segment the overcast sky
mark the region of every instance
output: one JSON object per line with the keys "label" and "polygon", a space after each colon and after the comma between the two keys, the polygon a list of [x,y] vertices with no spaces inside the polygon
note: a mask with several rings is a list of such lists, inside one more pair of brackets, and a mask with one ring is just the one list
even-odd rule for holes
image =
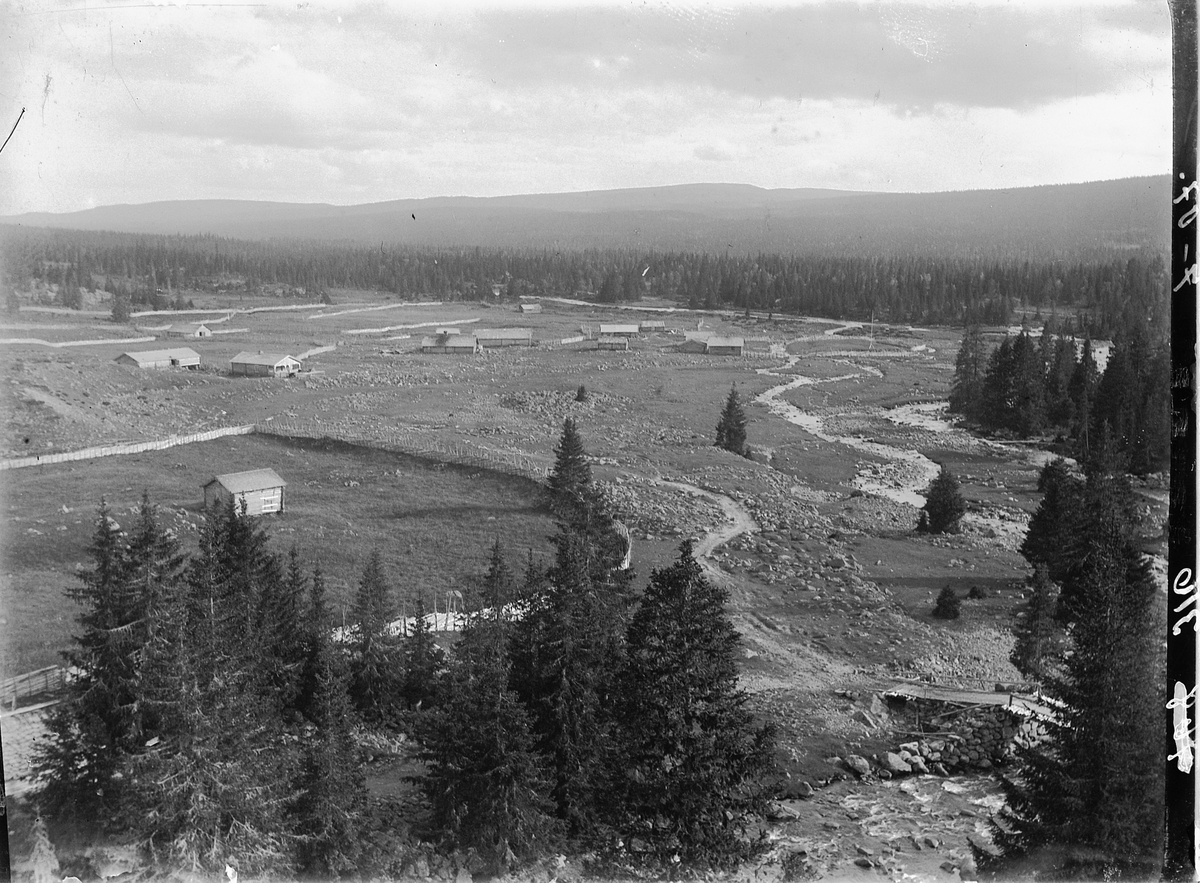
{"label": "overcast sky", "polygon": [[24,117],[0,157],[0,214],[189,198],[231,198],[347,204],[411,197],[549,192],[701,182],[897,191],[987,188],[1095,180],[1170,172],[1170,29],[1166,0],[939,2],[689,4],[652,2],[474,4],[302,2],[228,5],[179,2],[0,0],[0,140],[25,107]]}

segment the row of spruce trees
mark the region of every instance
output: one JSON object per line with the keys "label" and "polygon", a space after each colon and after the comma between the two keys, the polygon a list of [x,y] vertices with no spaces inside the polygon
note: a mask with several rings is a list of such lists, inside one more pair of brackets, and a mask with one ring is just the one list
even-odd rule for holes
{"label": "row of spruce trees", "polygon": [[957,355],[953,385],[949,400],[951,410],[988,429],[1008,431],[1024,437],[1052,432],[1070,440],[1069,453],[1084,461],[1100,458],[1116,469],[1142,474],[1164,470],[1169,460],[1170,436],[1169,424],[1170,350],[1167,340],[1152,341],[1145,320],[1132,320],[1117,332],[1104,373],[1098,371],[1090,340],[1085,340],[1079,354],[1073,337],[1046,325],[1038,342],[1024,329],[1015,337],[1007,336],[989,352],[980,327],[968,327]]}
{"label": "row of spruce trees", "polygon": [[992,822],[997,853],[978,852],[979,867],[1005,880],[1037,871],[1039,879],[1156,879],[1161,869],[1164,808],[1163,750],[1165,726],[1165,604],[1141,542],[1129,480],[1120,472],[1091,467],[1084,476],[1075,475],[1061,458],[1045,465],[1038,481],[1043,498],[1032,519],[1020,551],[1033,568],[1028,599],[1017,620],[1012,662],[1024,675],[1039,683],[1054,712],[1046,742],[1019,752],[1016,773],[1002,779],[1007,804]]}
{"label": "row of spruce trees", "polygon": [[443,848],[469,855],[478,867],[498,871],[570,845],[623,865],[720,867],[738,863],[757,848],[747,832],[765,800],[763,779],[772,764],[772,731],[753,723],[736,680],[736,633],[724,611],[726,592],[706,577],[685,542],[674,564],[655,572],[640,597],[623,562],[627,544],[590,469],[576,426],[566,421],[548,491],[557,524],[554,562],[544,569],[530,558],[523,580],[515,578],[497,541],[479,593],[482,599],[449,654],[439,650],[419,609],[412,633],[395,633],[389,583],[376,553],[364,567],[349,623],[334,629],[320,567],[306,573],[294,549],[285,560],[271,550],[263,523],[228,505],[208,511],[195,553],[186,556],[145,498],[134,525],[122,530],[102,503],[90,552],[92,565],[71,595],[81,605],[80,632],[66,657],[73,673],[37,759],[39,811],[53,820],[91,823],[143,845],[153,867],[221,868],[230,861],[244,873],[284,872],[326,877],[384,869],[365,832],[377,828],[365,790],[360,727],[403,731],[416,738],[426,771],[418,780],[427,802],[422,817],[393,821]]}

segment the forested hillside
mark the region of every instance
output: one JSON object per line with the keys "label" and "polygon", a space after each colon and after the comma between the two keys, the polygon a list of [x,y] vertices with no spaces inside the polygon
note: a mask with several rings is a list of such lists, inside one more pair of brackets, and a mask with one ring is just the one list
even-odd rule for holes
{"label": "forested hillside", "polygon": [[78,305],[77,288],[103,288],[136,305],[164,309],[181,290],[228,290],[256,292],[267,286],[287,286],[309,299],[320,299],[329,288],[377,289],[404,297],[449,300],[515,300],[521,296],[568,297],[607,303],[632,302],[648,295],[691,308],[747,310],[852,319],[933,324],[1006,324],[1017,314],[1056,313],[1068,332],[1110,338],[1128,312],[1150,319],[1152,329],[1164,333],[1169,319],[1168,280],[1161,251],[1104,249],[1088,259],[1060,260],[993,259],[984,257],[882,256],[867,248],[856,254],[767,253],[714,255],[697,251],[658,252],[642,249],[557,251],[549,249],[426,248],[292,240],[249,241],[210,236],[174,236],[7,227],[0,239],[7,294],[41,284],[61,287],[60,299],[66,306]]}
{"label": "forested hillside", "polygon": [[747,255],[759,252],[846,257],[856,255],[970,257],[1002,262],[1027,259],[1092,260],[1108,252],[1165,247],[1169,225],[1170,180],[1166,175],[1065,185],[940,193],[859,193],[805,189],[767,190],[747,185],[697,184],[639,189],[476,198],[450,197],[402,200],[347,206],[220,200],[197,200],[103,207],[65,214],[38,213],[0,219],[0,223],[152,234],[206,234],[252,239],[308,239],[411,246],[568,249],[609,248]]}

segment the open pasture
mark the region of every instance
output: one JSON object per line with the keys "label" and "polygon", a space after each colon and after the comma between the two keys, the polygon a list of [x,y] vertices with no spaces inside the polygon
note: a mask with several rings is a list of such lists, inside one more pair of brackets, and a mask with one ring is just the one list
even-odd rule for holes
{"label": "open pasture", "polygon": [[270,466],[287,481],[285,514],[262,519],[274,549],[284,555],[294,544],[307,568],[320,563],[334,604],[348,604],[370,551],[378,548],[392,582],[394,600],[411,605],[422,592],[427,606],[444,608],[447,591],[460,591],[468,599],[486,569],[491,546],[498,538],[520,573],[530,551],[545,564],[553,557],[549,539],[554,529],[540,485],[526,479],[341,444],[242,436],[140,454],[5,472],[5,542],[0,603],[5,621],[3,676],[56,663],[73,627],[74,608],[62,595],[63,588],[73,585],[77,567],[86,566],[97,507],[103,497],[119,524],[133,517],[144,491],[187,548],[194,548],[204,509],[201,485],[215,474]]}

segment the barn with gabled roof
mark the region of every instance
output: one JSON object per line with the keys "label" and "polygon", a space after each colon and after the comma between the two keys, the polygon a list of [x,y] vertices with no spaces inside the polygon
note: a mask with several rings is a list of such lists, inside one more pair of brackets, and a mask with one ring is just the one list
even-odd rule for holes
{"label": "barn with gabled roof", "polygon": [[244,501],[247,515],[282,513],[285,508],[285,490],[287,483],[269,467],[215,476],[203,485],[205,507],[224,504],[232,498],[235,507],[240,507]]}

